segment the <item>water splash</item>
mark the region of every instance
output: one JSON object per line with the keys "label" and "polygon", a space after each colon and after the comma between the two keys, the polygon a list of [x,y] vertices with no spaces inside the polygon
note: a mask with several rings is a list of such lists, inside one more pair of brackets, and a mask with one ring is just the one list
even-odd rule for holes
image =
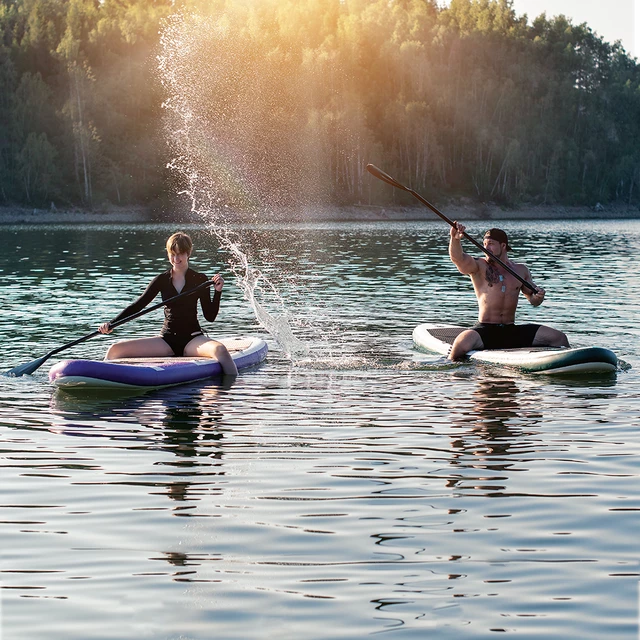
{"label": "water splash", "polygon": [[[204,221],[228,255],[228,264],[261,326],[269,332],[289,357],[294,358],[308,356],[311,347],[295,335],[295,328],[305,323],[288,310],[280,292],[280,282],[288,276],[270,264],[269,275],[253,264],[255,255],[250,233],[230,229],[233,223],[274,222],[282,210],[303,207],[308,196],[317,196],[322,187],[308,177],[314,169],[312,141],[301,135],[305,117],[296,94],[300,89],[301,82],[282,82],[277,72],[286,70],[286,60],[281,60],[282,69],[276,64],[264,64],[264,55],[277,56],[256,33],[249,33],[237,14],[206,16],[191,13],[171,16],[167,21],[162,36],[158,67],[161,81],[167,96],[164,103],[167,137],[173,158],[169,165],[178,183],[178,193],[190,202],[191,211]],[[305,198],[300,195],[300,183],[305,183]],[[318,335],[328,335],[326,330],[316,330]],[[283,111],[282,104],[292,108]]]}
{"label": "water splash", "polygon": [[463,368],[468,363],[452,362],[440,356],[430,361],[422,360],[418,361],[405,359],[374,357],[368,354],[360,355],[354,353],[326,358],[300,359],[293,364],[298,368],[307,370],[326,371],[362,372],[383,371],[400,373],[425,372],[439,372]]}
{"label": "water splash", "polygon": [[[237,276],[237,280],[243,291],[245,297],[249,302],[260,325],[268,331],[288,355],[295,358],[308,355],[309,347],[295,336],[291,327],[292,321],[278,292],[269,279],[260,270],[250,266],[247,254],[242,251],[238,243],[232,241],[225,235],[217,234],[218,237],[235,258],[233,269]],[[278,315],[270,313],[260,301],[261,284],[267,288],[277,302],[282,312]]]}

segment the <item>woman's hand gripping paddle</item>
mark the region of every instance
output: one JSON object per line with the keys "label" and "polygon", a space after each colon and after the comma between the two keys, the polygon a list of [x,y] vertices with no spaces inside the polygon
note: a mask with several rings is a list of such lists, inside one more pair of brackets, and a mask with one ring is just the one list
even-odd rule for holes
{"label": "woman's hand gripping paddle", "polygon": [[[14,368],[8,371],[3,375],[15,377],[31,374],[52,356],[64,350],[74,346],[95,336],[100,335],[100,331],[96,330],[78,339],[60,346],[41,357],[33,361]],[[172,297],[162,302],[140,311],[111,324],[110,326],[114,328],[168,304],[178,299],[192,294],[200,290],[215,284],[212,279],[207,281],[192,289]]]}

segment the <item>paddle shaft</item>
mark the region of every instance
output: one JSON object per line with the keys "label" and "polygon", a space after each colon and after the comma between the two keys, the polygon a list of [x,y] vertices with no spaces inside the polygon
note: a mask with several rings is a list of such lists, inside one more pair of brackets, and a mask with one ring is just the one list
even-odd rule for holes
{"label": "paddle shaft", "polygon": [[[15,368],[4,374],[18,376],[27,373],[31,373],[41,366],[44,362],[54,355],[100,334],[100,330],[96,330],[82,337],[54,349],[35,361]],[[213,280],[207,280],[207,281],[188,291],[176,295],[166,300],[121,319],[113,323],[110,323],[110,327],[114,328],[166,305],[178,299],[192,294],[198,291],[211,286],[214,284]]]}
{"label": "paddle shaft", "polygon": [[[405,191],[412,195],[453,228],[457,229],[457,224],[451,220],[417,192],[403,185],[387,174],[372,164],[368,164],[366,168],[373,175],[379,179],[395,187]],[[497,257],[485,247],[463,231],[463,236],[478,248],[502,266],[512,275],[535,294],[538,293],[538,289],[533,285],[524,279],[510,267]]]}

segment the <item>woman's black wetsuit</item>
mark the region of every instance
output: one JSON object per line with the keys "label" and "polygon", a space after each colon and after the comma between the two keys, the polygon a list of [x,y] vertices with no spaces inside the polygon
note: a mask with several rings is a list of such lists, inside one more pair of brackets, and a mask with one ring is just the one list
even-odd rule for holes
{"label": "woman's black wetsuit", "polygon": [[[203,333],[197,318],[197,304],[199,299],[205,319],[210,322],[214,321],[219,311],[221,292],[216,291],[212,300],[209,288],[204,288],[195,294],[184,296],[164,307],[165,318],[161,333],[162,337],[172,349],[176,356],[182,356],[186,345],[195,337]],[[172,283],[171,268],[153,279],[141,296],[113,319],[112,323],[140,311],[145,307],[160,293],[164,301],[179,294]],[[186,292],[207,281],[206,276],[189,268],[185,275],[185,284],[182,291]]]}

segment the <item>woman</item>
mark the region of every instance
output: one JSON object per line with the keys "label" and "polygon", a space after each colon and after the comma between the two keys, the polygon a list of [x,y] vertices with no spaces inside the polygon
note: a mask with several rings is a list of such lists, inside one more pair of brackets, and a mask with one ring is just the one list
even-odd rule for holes
{"label": "woman", "polygon": [[[185,296],[165,306],[165,321],[159,337],[127,340],[115,343],[108,349],[105,360],[134,357],[195,356],[215,358],[220,364],[225,375],[237,375],[237,367],[224,345],[205,336],[197,319],[197,304],[199,299],[205,319],[212,323],[218,314],[224,279],[217,273],[213,278],[215,292],[212,300],[207,286],[196,294]],[[164,301],[184,291],[193,289],[207,280],[206,276],[189,268],[189,260],[193,246],[191,238],[185,233],[179,232],[174,234],[167,240],[166,249],[171,268],[153,279],[139,299],[125,309],[113,320],[103,323],[99,328],[100,333],[111,334],[111,324],[143,309],[160,293]]]}

